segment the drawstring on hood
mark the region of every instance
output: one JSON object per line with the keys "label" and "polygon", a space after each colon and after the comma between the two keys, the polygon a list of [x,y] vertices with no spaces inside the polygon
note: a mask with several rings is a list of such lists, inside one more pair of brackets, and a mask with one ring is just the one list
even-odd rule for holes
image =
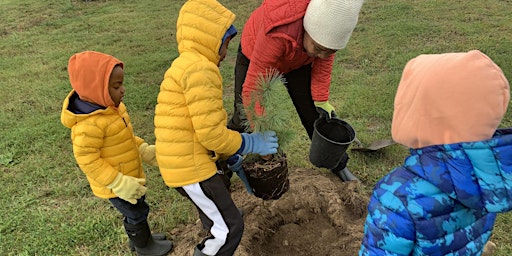
{"label": "drawstring on hood", "polygon": [[96,104],[105,107],[114,106],[114,103],[109,93],[109,79],[113,69],[117,65],[124,67],[124,63],[112,56],[103,53],[92,51],[85,51],[71,56],[68,63],[68,72],[72,88],[77,92],[81,100]]}

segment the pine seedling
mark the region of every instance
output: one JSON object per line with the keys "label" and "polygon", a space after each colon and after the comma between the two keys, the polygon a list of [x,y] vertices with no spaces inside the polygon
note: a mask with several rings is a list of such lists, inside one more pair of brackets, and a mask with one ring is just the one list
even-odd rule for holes
{"label": "pine seedling", "polygon": [[[289,122],[290,114],[287,110],[286,98],[288,98],[285,85],[286,81],[280,72],[276,69],[269,69],[264,75],[260,73],[256,82],[257,89],[251,93],[251,101],[249,105],[245,107],[245,114],[251,119],[254,132],[262,132],[271,130],[275,131],[279,140],[280,152],[284,152],[282,151],[294,136],[289,127]],[[258,102],[263,109],[263,113],[259,115],[256,111],[256,107]],[[250,127],[249,121],[245,121],[244,126],[246,127]]]}

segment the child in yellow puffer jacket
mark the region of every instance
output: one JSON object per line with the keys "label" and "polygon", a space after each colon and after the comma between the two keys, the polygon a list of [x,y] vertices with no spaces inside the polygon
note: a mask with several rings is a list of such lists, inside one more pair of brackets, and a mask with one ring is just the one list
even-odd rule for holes
{"label": "child in yellow puffer jacket", "polygon": [[64,101],[61,116],[61,122],[67,127],[71,129],[74,156],[81,170],[85,173],[93,193],[100,198],[108,199],[124,215],[124,226],[132,247],[140,255],[166,255],[172,250],[173,244],[162,234],[151,234],[147,220],[149,212],[149,207],[145,200],[145,176],[141,161],[156,166],[155,151],[154,146],[144,142],[144,140],[134,135],[129,115],[122,100],[125,94],[123,62],[109,55],[92,51],[85,51],[74,55],[69,59],[68,70],[71,85],[73,89]]}
{"label": "child in yellow puffer jacket", "polygon": [[216,160],[227,158],[227,164],[236,164],[239,160],[238,156],[250,153],[265,155],[277,153],[278,139],[273,130],[260,133],[241,133],[227,128],[227,116],[223,102],[223,81],[219,66],[226,56],[229,43],[238,32],[233,25],[236,15],[215,0],[187,0],[181,8],[176,25],[176,37],[180,54],[165,73],[155,107],[155,118],[156,156],[162,177],[167,186],[174,188],[195,205],[204,228],[212,233],[194,248],[194,256],[233,256],[242,238],[244,226],[242,215],[236,206],[221,176],[217,171]]}

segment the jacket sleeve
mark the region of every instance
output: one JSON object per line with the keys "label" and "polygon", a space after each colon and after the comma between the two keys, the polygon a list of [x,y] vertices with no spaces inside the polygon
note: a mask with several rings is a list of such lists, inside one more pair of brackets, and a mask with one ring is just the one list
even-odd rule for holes
{"label": "jacket sleeve", "polygon": [[380,190],[378,194],[375,190],[370,200],[368,208],[368,213],[364,229],[364,235],[359,255],[362,256],[388,255],[395,255],[400,256],[411,255],[414,245],[415,238],[414,225],[407,210],[401,200],[395,196],[390,192]]}
{"label": "jacket sleeve", "polygon": [[328,58],[321,59],[316,57],[312,65],[311,84],[311,89],[312,97],[313,101],[325,101],[329,100],[331,80],[332,67],[334,60],[335,54],[331,54]]}
{"label": "jacket sleeve", "polygon": [[134,136],[135,142],[137,146],[138,149],[141,145],[141,144],[145,143],[145,140],[137,136]]}
{"label": "jacket sleeve", "polygon": [[100,127],[98,127],[92,124],[84,123],[82,124],[77,124],[73,129],[73,149],[75,158],[80,168],[85,174],[89,178],[100,184],[107,185],[113,182],[119,171],[115,169],[101,157],[101,149],[103,146],[103,132]]}
{"label": "jacket sleeve", "polygon": [[240,133],[227,128],[227,114],[224,108],[222,94],[222,78],[217,66],[210,62],[202,62],[196,64],[184,74],[182,83],[185,100],[191,117],[194,130],[199,142],[207,149],[220,154],[225,154],[232,155],[240,148],[242,141]]}

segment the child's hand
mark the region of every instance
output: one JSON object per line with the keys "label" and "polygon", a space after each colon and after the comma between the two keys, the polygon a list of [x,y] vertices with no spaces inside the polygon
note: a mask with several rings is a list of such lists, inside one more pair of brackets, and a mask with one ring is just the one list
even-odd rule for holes
{"label": "child's hand", "polygon": [[278,139],[274,131],[266,131],[264,132],[246,133],[242,133],[243,145],[240,150],[240,154],[245,155],[251,153],[262,155],[266,155],[273,154],[277,153],[277,148],[279,147],[278,143]]}
{"label": "child's hand", "polygon": [[139,150],[140,156],[141,154],[142,161],[152,166],[158,166],[155,153],[155,146],[153,145],[148,145],[148,143],[144,143],[140,145]]}
{"label": "child's hand", "polygon": [[119,173],[118,174],[114,181],[110,184],[106,186],[114,192],[118,197],[133,204],[137,204],[137,199],[141,198],[146,192],[147,188],[144,185],[146,181],[144,178],[137,178]]}

